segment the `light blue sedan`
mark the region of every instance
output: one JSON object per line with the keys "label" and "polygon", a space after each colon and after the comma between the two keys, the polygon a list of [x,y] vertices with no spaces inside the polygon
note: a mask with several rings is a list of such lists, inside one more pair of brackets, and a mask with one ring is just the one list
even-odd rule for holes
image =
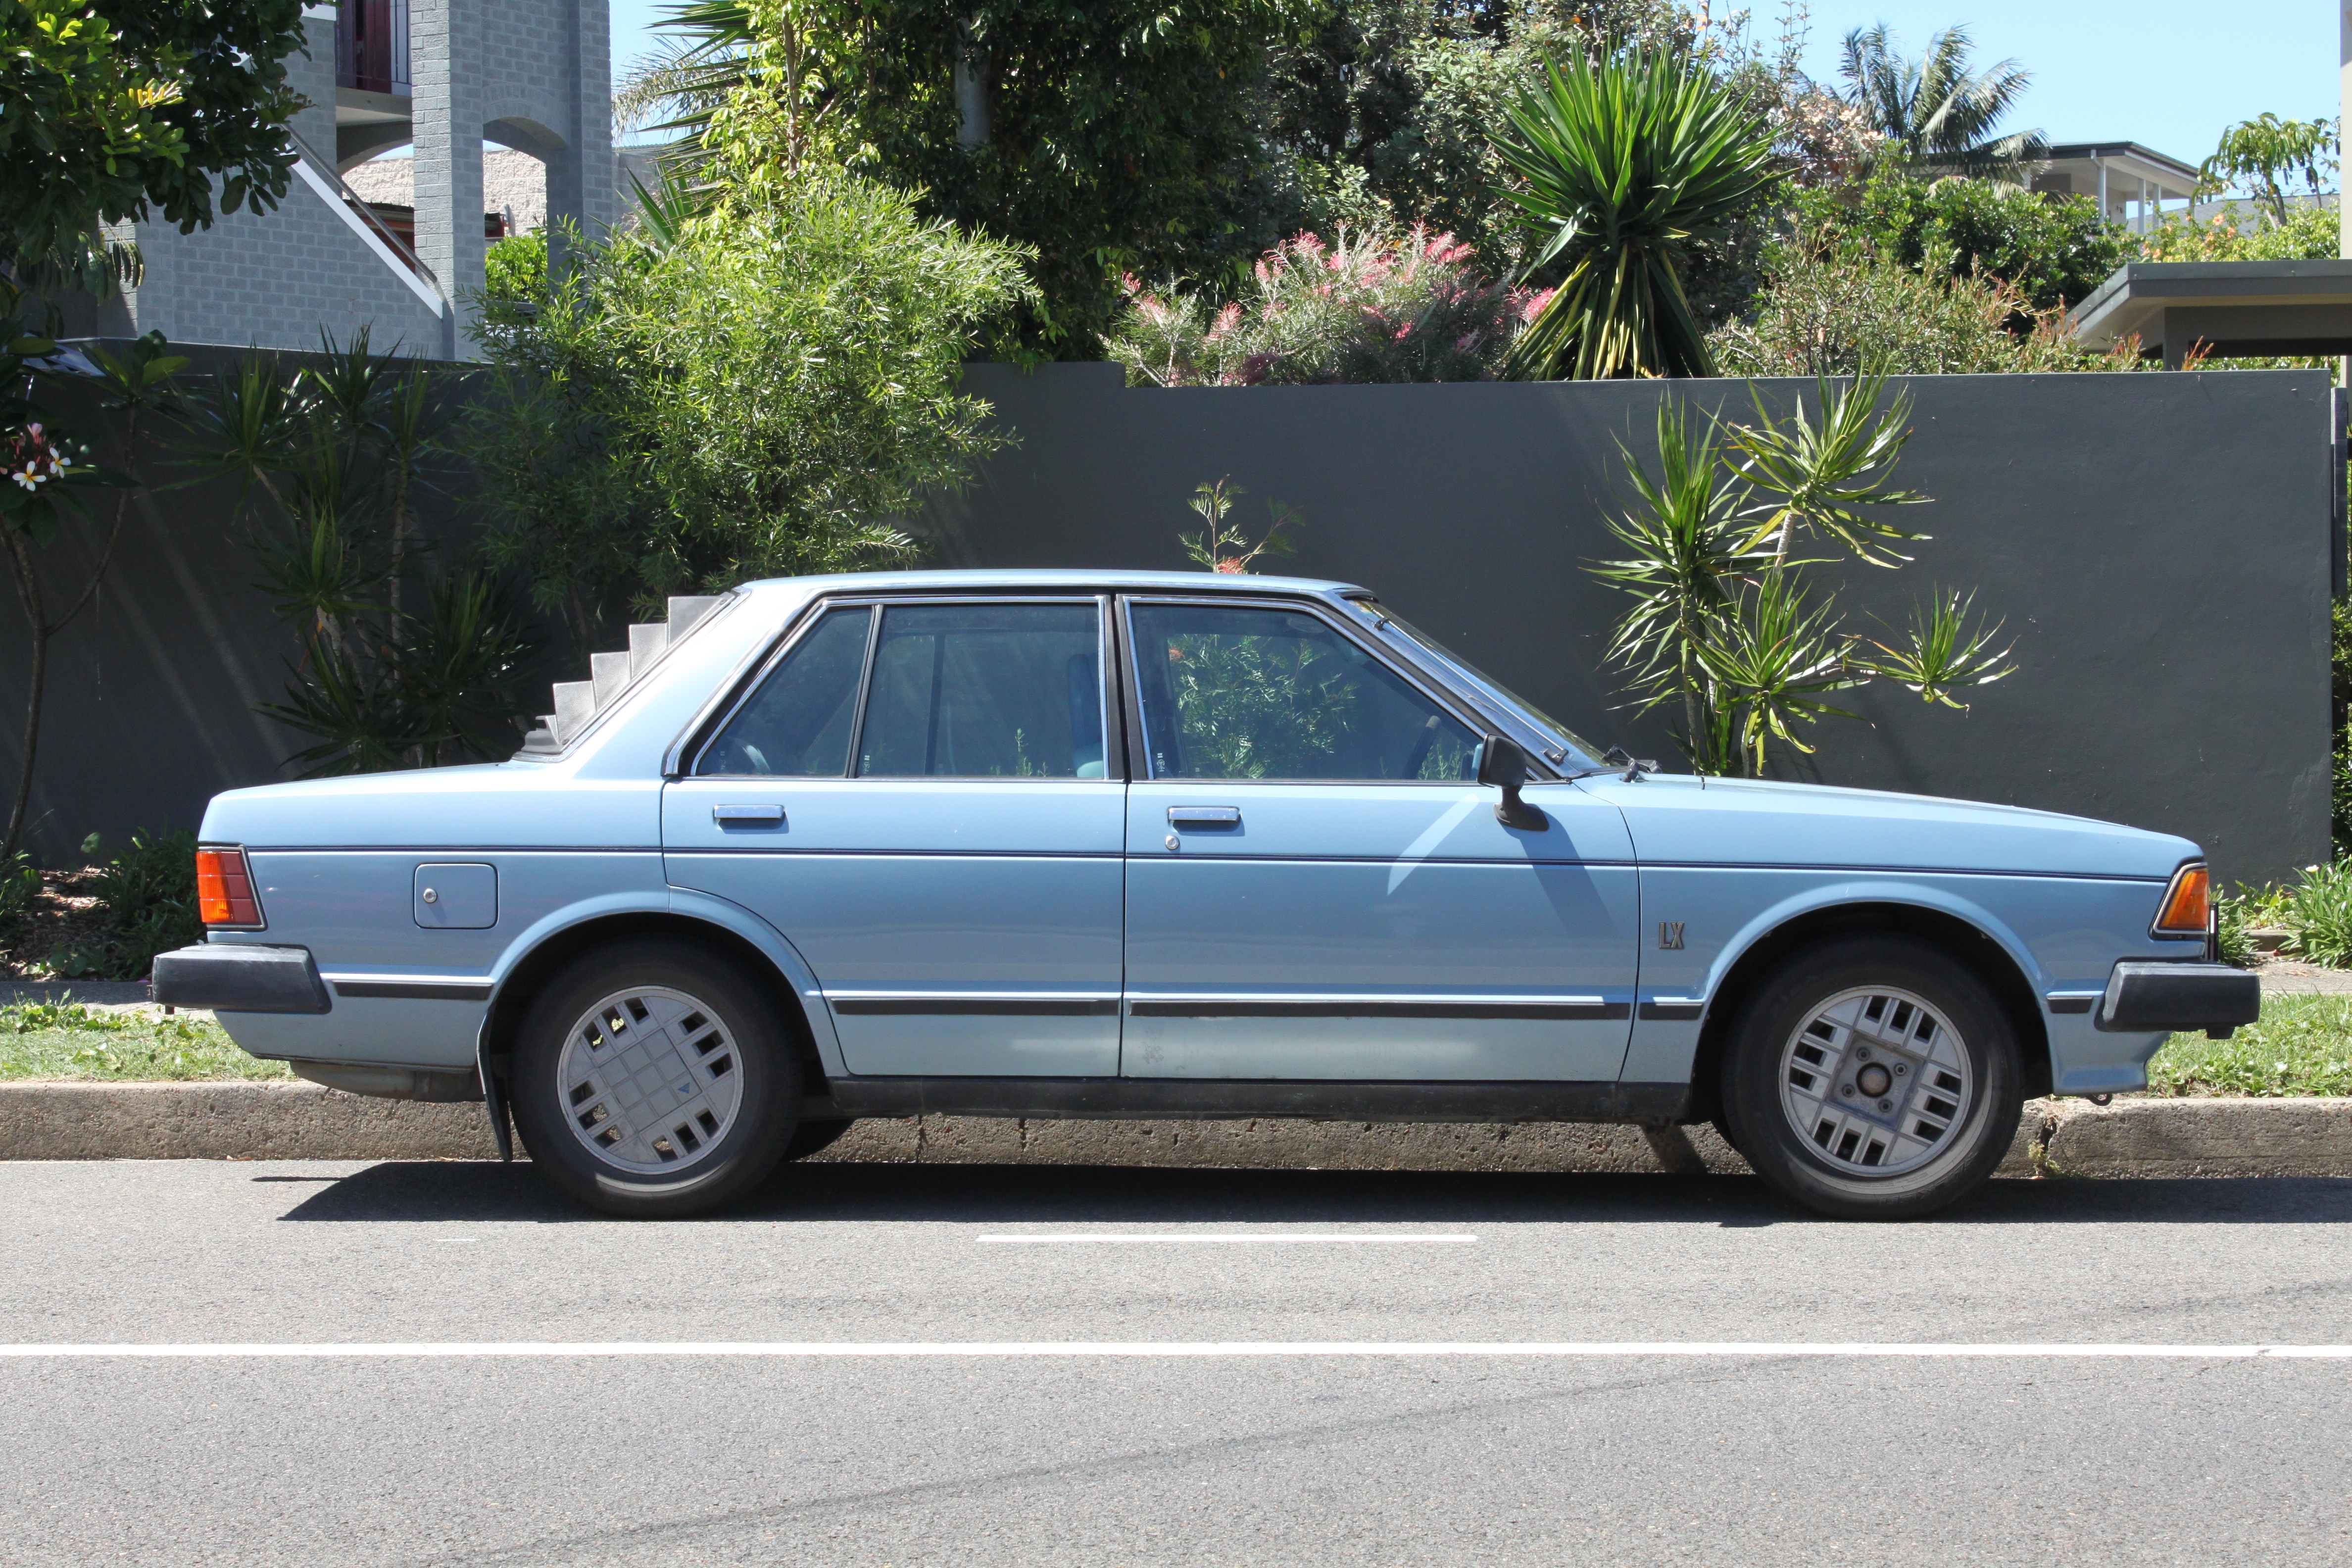
{"label": "light blue sedan", "polygon": [[926,572],[775,580],[687,601],[556,694],[556,711],[509,763],[271,785],[217,796],[204,820],[199,874],[209,941],[157,961],[157,1000],[215,1010],[241,1047],[332,1087],[398,1098],[484,1100],[503,1146],[510,1113],[540,1170],[586,1204],[624,1215],[686,1215],[730,1199],[862,1116],[1317,1118],[1362,1121],[1713,1121],[1769,1184],[1834,1215],[1916,1216],[1974,1190],[2002,1158],[2027,1094],[2129,1091],[2170,1029],[2227,1030],[2257,1014],[2254,977],[2213,962],[2206,871],[2195,845],[2169,836],[2035,811],[1812,786],[1667,775],[1588,743],[1347,584],[1213,574]]}

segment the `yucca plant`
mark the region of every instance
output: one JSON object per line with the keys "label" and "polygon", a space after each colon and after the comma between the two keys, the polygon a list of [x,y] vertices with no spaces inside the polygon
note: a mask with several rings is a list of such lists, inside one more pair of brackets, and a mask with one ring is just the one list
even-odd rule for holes
{"label": "yucca plant", "polygon": [[1705,338],[1685,294],[1681,270],[1694,243],[1724,237],[1733,219],[1763,192],[1773,135],[1748,104],[1697,62],[1664,50],[1633,48],[1591,61],[1580,55],[1548,68],[1543,82],[1509,108],[1509,125],[1494,143],[1518,180],[1503,193],[1521,209],[1529,237],[1529,275],[1566,263],[1565,278],[1515,344],[1510,373],[1526,379],[1709,375],[1712,370]]}
{"label": "yucca plant", "polygon": [[[1764,774],[1774,747],[1811,753],[1800,726],[1853,714],[1827,697],[1884,679],[1906,687],[1927,701],[1966,710],[1955,691],[2000,680],[2014,671],[2007,647],[1994,648],[2000,626],[1971,626],[1972,595],[1940,589],[1885,642],[1846,629],[1833,596],[1811,598],[1803,569],[1851,558],[1899,567],[1885,541],[1925,537],[1888,526],[1864,509],[1927,500],[1885,482],[1906,436],[1907,399],[1883,409],[1880,383],[1821,388],[1818,416],[1800,405],[1785,425],[1759,405],[1756,426],[1694,416],[1675,398],[1659,408],[1654,466],[1621,446],[1633,502],[1608,524],[1627,554],[1587,568],[1633,599],[1614,628],[1608,653],[1629,679],[1630,705],[1641,712],[1680,710],[1678,740],[1696,773]],[[1797,544],[1831,549],[1830,557],[1800,558],[1790,553]]]}

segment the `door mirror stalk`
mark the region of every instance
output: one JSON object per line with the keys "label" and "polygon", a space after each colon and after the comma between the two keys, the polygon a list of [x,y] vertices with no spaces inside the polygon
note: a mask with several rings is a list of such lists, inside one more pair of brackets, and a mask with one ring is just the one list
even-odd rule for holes
{"label": "door mirror stalk", "polygon": [[1517,742],[1500,734],[1488,734],[1479,750],[1475,782],[1502,789],[1502,798],[1495,806],[1496,818],[1507,828],[1538,832],[1548,829],[1549,820],[1541,809],[1526,802],[1519,791],[1531,779],[1532,768],[1527,753]]}

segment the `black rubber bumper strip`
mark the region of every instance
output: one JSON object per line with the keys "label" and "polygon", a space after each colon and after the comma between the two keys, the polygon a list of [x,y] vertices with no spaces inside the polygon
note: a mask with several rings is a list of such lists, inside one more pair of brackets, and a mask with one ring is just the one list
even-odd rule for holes
{"label": "black rubber bumper strip", "polygon": [[2095,1028],[2108,1032],[2181,1031],[2233,1027],[2257,1021],[2261,1008],[2261,984],[2255,973],[2221,963],[2126,961],[2116,963],[2095,1020]]}
{"label": "black rubber bumper strip", "polygon": [[150,996],[160,1005],[215,1011],[320,1015],[331,1012],[331,1000],[310,952],[306,948],[238,943],[205,943],[159,954],[153,962]]}

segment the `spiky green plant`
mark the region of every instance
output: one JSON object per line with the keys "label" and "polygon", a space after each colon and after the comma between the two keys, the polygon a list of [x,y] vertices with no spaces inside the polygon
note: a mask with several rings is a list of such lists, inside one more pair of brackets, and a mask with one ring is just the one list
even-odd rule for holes
{"label": "spiky green plant", "polygon": [[1579,54],[1548,68],[1544,82],[1515,103],[1494,145],[1519,180],[1504,193],[1520,208],[1530,239],[1529,275],[1566,263],[1565,278],[1514,346],[1509,370],[1521,378],[1598,379],[1638,375],[1702,376],[1713,374],[1705,339],[1685,293],[1681,272],[1693,244],[1724,237],[1732,219],[1766,190],[1773,137],[1749,105],[1694,58],[1638,47],[1591,60]]}

